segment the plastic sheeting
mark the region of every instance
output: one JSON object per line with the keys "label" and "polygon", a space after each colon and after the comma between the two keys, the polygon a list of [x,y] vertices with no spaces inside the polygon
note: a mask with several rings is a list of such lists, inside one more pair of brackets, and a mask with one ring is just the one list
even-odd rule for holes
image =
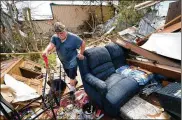
{"label": "plastic sheeting", "polygon": [[181,33],[155,33],[153,34],[152,34],[148,41],[143,45],[141,47],[147,50],[152,51],[158,54],[168,57],[173,58],[179,60],[181,60]]}

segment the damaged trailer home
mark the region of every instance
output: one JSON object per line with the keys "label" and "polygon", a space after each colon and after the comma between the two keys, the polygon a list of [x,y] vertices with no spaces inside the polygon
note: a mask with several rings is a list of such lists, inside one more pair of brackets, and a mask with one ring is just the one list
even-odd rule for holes
{"label": "damaged trailer home", "polygon": [[[144,31],[147,27],[143,19],[139,23],[139,27],[133,26],[121,31],[116,34],[108,35],[114,30],[116,26],[112,27],[105,33],[108,36],[103,38],[110,42],[102,46],[88,47],[84,52],[84,59],[82,60],[77,59],[78,67],[77,75],[78,84],[75,92],[69,92],[69,84],[67,81],[68,78],[63,69],[62,65],[58,65],[60,68],[56,71],[51,69],[49,60],[45,55],[40,59],[44,60],[45,65],[43,66],[27,59],[18,57],[13,59],[1,62],[1,91],[0,112],[1,119],[14,119],[18,120],[25,119],[100,119],[104,120],[117,119],[168,119],[177,120],[181,119],[181,32],[181,15],[178,10],[175,10],[174,14],[171,13],[175,7],[179,8],[179,1],[169,3],[169,8],[165,21],[157,21],[160,23],[165,23],[155,29]],[[159,1],[146,1],[135,6],[137,10],[140,10],[153,5],[161,3]]]}

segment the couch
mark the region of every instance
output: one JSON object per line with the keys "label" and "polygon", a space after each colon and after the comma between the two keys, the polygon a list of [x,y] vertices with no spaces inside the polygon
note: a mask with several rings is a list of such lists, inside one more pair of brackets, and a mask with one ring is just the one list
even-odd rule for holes
{"label": "couch", "polygon": [[82,80],[85,91],[87,93],[91,100],[93,102],[101,108],[109,115],[115,117],[119,115],[120,107],[123,105],[136,94],[139,90],[139,86],[137,82],[133,79],[128,77],[121,76],[121,75],[115,72],[116,69],[126,64],[126,60],[125,58],[127,54],[127,50],[121,47],[114,43],[111,43],[103,47],[95,47],[88,49],[84,51],[84,56],[85,56],[84,60],[77,60]]}

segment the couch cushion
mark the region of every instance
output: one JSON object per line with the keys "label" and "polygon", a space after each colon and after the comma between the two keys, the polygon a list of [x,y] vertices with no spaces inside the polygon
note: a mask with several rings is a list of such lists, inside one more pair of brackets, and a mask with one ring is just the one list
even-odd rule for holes
{"label": "couch cushion", "polygon": [[108,90],[112,88],[110,87],[112,87],[117,83],[125,78],[125,76],[121,76],[119,73],[115,73],[113,74],[105,80],[107,87]]}
{"label": "couch cushion", "polygon": [[114,43],[110,43],[105,46],[109,53],[113,62],[115,69],[116,69],[126,64],[125,55],[126,50],[118,45]]}
{"label": "couch cushion", "polygon": [[[130,78],[125,78],[121,77],[120,79],[118,78],[119,76],[120,75],[116,74],[112,76],[105,81],[107,81],[106,83],[110,89],[108,89],[108,91],[106,95],[106,97],[107,101],[113,105],[113,106],[117,106],[119,107],[121,105],[125,104],[130,98],[134,96],[139,89],[139,85],[138,84],[134,79]],[[112,81],[114,82],[111,82]],[[115,82],[116,81],[118,82]]]}
{"label": "couch cushion", "polygon": [[86,82],[99,92],[99,93],[104,95],[107,91],[107,86],[105,82],[101,80],[89,73],[85,75],[84,80]]}
{"label": "couch cushion", "polygon": [[84,52],[84,56],[85,55],[87,59],[88,65],[92,74],[102,80],[104,80],[112,74],[115,73],[114,65],[113,64],[109,53],[105,47],[97,47],[88,49]]}

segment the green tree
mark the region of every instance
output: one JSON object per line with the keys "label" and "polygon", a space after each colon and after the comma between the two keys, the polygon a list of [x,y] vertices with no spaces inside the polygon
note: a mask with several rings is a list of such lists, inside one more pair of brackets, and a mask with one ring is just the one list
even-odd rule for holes
{"label": "green tree", "polygon": [[125,28],[122,29],[124,29],[137,24],[142,17],[144,16],[144,13],[140,12],[142,11],[138,11],[135,9],[135,5],[143,1],[135,1],[137,0],[129,1],[125,1],[121,0],[119,3],[118,9],[119,13],[118,23],[122,23],[125,24]]}

